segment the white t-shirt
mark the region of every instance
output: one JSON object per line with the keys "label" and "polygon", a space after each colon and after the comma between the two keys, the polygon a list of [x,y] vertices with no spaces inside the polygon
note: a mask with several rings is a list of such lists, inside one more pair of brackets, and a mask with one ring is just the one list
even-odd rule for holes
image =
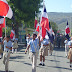
{"label": "white t-shirt", "polygon": [[33,39],[28,37],[26,39],[28,45],[30,41],[31,40]]}
{"label": "white t-shirt", "polygon": [[7,47],[11,48],[12,46],[12,42],[10,41],[7,42],[5,39],[4,44],[4,51],[9,51],[9,49],[5,47],[7,46]]}
{"label": "white t-shirt", "polygon": [[49,44],[48,39],[44,39],[41,43],[41,47],[43,47],[43,45],[45,45]]}
{"label": "white t-shirt", "polygon": [[68,45],[71,45],[72,44],[72,40],[68,42]]}
{"label": "white t-shirt", "polygon": [[65,45],[68,45],[68,42],[70,41],[66,40],[64,41]]}

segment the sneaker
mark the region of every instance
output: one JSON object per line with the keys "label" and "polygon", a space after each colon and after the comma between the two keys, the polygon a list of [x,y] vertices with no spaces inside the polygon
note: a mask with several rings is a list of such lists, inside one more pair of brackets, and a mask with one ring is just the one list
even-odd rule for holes
{"label": "sneaker", "polygon": [[41,65],[44,66],[45,66],[45,64]]}
{"label": "sneaker", "polygon": [[2,58],[1,54],[0,56],[0,60]]}
{"label": "sneaker", "polygon": [[70,67],[72,67],[71,64]]}
{"label": "sneaker", "polygon": [[9,70],[5,71],[5,72],[9,72],[7,71]]}
{"label": "sneaker", "polygon": [[42,65],[42,63],[38,64],[41,65]]}

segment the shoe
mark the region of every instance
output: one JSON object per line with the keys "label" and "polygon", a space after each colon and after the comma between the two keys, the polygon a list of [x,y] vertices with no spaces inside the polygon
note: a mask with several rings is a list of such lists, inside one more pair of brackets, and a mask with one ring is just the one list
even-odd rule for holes
{"label": "shoe", "polygon": [[42,63],[38,64],[41,65],[42,65]]}
{"label": "shoe", "polygon": [[1,54],[0,56],[0,60],[2,58]]}
{"label": "shoe", "polygon": [[5,72],[9,72],[7,71],[9,70],[5,71]]}
{"label": "shoe", "polygon": [[45,66],[45,64],[41,65],[44,66]]}
{"label": "shoe", "polygon": [[71,64],[70,67],[72,67]]}

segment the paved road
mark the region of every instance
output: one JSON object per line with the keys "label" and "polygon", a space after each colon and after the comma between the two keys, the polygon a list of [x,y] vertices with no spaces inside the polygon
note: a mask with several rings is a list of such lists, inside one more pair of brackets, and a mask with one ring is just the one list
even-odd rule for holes
{"label": "paved road", "polygon": [[[39,56],[38,58],[37,68],[37,72],[72,72],[72,70],[69,66],[69,61],[65,56],[64,49],[59,49],[59,50],[55,48],[55,49],[52,56],[50,56],[46,57],[46,63],[45,61],[46,66],[45,67],[41,66],[38,65],[39,63]],[[32,72],[31,69],[32,69],[31,64],[31,62],[29,58],[28,60],[28,55],[25,55],[24,52],[25,48],[20,48],[20,50],[17,54],[13,53],[15,54],[11,54],[10,60],[9,67],[10,72]],[[2,62],[2,58],[0,61],[0,72],[4,72],[4,66]]]}

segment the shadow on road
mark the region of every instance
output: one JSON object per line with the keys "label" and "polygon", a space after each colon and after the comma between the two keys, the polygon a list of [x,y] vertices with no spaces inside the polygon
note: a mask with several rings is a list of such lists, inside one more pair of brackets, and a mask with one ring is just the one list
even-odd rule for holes
{"label": "shadow on road", "polygon": [[47,61],[55,62],[59,62],[61,61],[53,60],[49,60]]}
{"label": "shadow on road", "polygon": [[21,59],[25,56],[16,56],[14,57],[10,57],[10,59]]}
{"label": "shadow on road", "polygon": [[50,66],[46,66],[49,67],[61,69],[70,70],[72,70],[72,69],[68,68],[62,67]]}
{"label": "shadow on road", "polygon": [[[1,72],[6,72],[4,71],[0,71]],[[13,71],[8,71],[11,72],[15,72]]]}
{"label": "shadow on road", "polygon": [[65,48],[54,48],[55,51],[65,51]]}
{"label": "shadow on road", "polygon": [[21,62],[19,63],[25,63],[25,61],[18,61],[14,60],[10,60],[8,61],[19,62],[17,63]]}
{"label": "shadow on road", "polygon": [[28,63],[23,63],[30,66],[32,66],[32,64]]}
{"label": "shadow on road", "polygon": [[52,56],[58,57],[67,58],[65,56],[61,56],[53,55]]}

